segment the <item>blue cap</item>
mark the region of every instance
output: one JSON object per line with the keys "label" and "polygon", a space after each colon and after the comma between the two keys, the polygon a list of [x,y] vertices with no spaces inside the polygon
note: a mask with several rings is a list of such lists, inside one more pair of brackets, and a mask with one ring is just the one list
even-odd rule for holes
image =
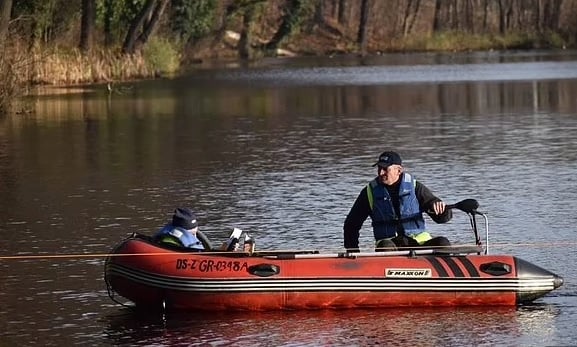
{"label": "blue cap", "polygon": [[391,165],[402,165],[402,160],[399,154],[393,151],[385,151],[379,156],[378,161],[374,164],[372,166],[376,166],[385,167],[385,168]]}
{"label": "blue cap", "polygon": [[188,230],[196,228],[198,226],[197,222],[196,217],[192,211],[188,208],[177,208],[174,212],[172,219],[172,225],[176,227],[180,227]]}

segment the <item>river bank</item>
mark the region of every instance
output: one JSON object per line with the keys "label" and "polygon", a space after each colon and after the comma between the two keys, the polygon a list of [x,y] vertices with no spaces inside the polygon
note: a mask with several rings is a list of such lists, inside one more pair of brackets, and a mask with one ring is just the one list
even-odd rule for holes
{"label": "river bank", "polygon": [[[159,39],[152,39],[141,53],[132,55],[120,54],[118,49],[95,49],[89,54],[82,54],[78,49],[46,48],[29,53],[17,50],[14,55],[20,58],[24,68],[18,71],[19,79],[31,85],[74,85],[92,83],[105,83],[138,79],[171,76],[197,67],[243,61],[257,61],[265,57],[325,56],[360,54],[354,41],[325,29],[318,29],[311,33],[295,35],[281,47],[274,50],[263,50],[257,44],[265,40],[257,40],[251,50],[249,59],[241,59],[237,48],[240,37],[239,32],[227,31],[221,42],[214,44],[213,38],[209,37],[200,41],[185,54],[179,52],[184,50],[167,40]],[[427,36],[410,36],[391,40],[387,42],[369,42],[366,55],[390,53],[429,52],[450,52],[522,49],[566,49],[566,43],[556,34],[542,34],[512,33],[505,35],[477,35],[458,32],[445,32]]]}
{"label": "river bank", "polygon": [[[101,47],[93,49],[89,54],[83,54],[77,48],[55,47],[36,48],[31,51],[16,43],[11,45],[7,53],[0,61],[0,75],[5,83],[0,93],[0,110],[10,110],[11,100],[18,96],[36,93],[38,86],[75,86],[95,84],[104,84],[109,92],[115,92],[114,84],[132,80],[171,77],[196,69],[214,66],[235,66],[253,64],[264,58],[280,58],[304,56],[327,56],[360,54],[359,48],[352,39],[326,28],[317,28],[310,32],[296,34],[280,47],[273,50],[264,50],[260,44],[265,41],[256,37],[248,59],[239,58],[239,49],[240,33],[228,30],[221,41],[215,43],[214,37],[208,37],[196,43],[193,49],[184,49],[173,42],[162,38],[152,38],[139,54],[121,54],[118,48],[106,49]],[[545,34],[510,33],[506,35],[477,35],[458,32],[444,32],[426,36],[418,35],[389,40],[388,42],[369,41],[366,51],[366,56],[393,53],[428,52],[449,52],[533,49],[566,49],[566,42],[558,35],[553,33]]]}

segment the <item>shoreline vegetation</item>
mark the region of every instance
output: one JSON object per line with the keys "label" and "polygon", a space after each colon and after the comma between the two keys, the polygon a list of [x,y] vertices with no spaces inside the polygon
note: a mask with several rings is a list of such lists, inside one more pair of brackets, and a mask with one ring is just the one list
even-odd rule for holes
{"label": "shoreline vegetation", "polygon": [[557,49],[574,48],[577,35],[577,21],[571,13],[577,13],[577,0],[455,0],[449,1],[391,0],[387,1],[361,0],[130,0],[124,2],[112,2],[108,0],[85,0],[73,5],[67,0],[0,0],[0,77],[3,81],[0,91],[0,115],[12,111],[13,99],[30,93],[37,86],[65,86],[101,83],[111,87],[115,82],[175,75],[210,63],[230,61],[256,61],[264,57],[356,55],[360,56],[400,52],[451,52],[526,49]]}

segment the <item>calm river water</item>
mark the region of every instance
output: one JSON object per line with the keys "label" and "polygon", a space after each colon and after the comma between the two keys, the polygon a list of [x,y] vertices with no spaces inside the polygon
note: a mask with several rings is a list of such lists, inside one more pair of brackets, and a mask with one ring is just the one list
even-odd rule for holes
{"label": "calm river water", "polygon": [[[265,61],[253,66],[203,68],[179,78],[117,85],[109,96],[104,86],[50,92],[27,100],[36,112],[0,118],[0,346],[130,345],[135,346],[213,345],[258,346],[356,346],[381,345],[434,346],[544,346],[577,345],[577,291],[577,198],[577,51],[556,52],[387,55],[369,58],[300,58]],[[142,315],[116,304],[108,298],[103,276],[104,255],[119,241],[132,232],[152,233],[166,222],[177,205],[196,209],[202,229],[214,240],[224,239],[235,226],[254,234],[259,249],[299,249],[342,250],[342,223],[357,194],[376,173],[371,166],[380,152],[393,148],[403,155],[407,169],[448,203],[475,197],[491,220],[490,253],[511,253],[565,277],[565,285],[531,305],[517,308],[458,308],[196,314]],[[457,213],[450,225],[430,225],[431,232],[446,235],[456,243],[472,243],[467,216]],[[372,245],[369,221],[361,232],[361,246],[369,250]]]}

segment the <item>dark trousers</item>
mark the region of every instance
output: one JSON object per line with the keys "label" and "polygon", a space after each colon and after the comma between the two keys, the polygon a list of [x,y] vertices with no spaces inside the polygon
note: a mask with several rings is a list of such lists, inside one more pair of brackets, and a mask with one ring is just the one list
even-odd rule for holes
{"label": "dark trousers", "polygon": [[389,239],[384,239],[377,242],[375,250],[378,251],[386,251],[401,250],[415,248],[427,248],[446,247],[451,245],[449,240],[445,237],[441,236],[435,237],[429,240],[422,244],[420,244],[415,240],[413,238],[402,235]]}

